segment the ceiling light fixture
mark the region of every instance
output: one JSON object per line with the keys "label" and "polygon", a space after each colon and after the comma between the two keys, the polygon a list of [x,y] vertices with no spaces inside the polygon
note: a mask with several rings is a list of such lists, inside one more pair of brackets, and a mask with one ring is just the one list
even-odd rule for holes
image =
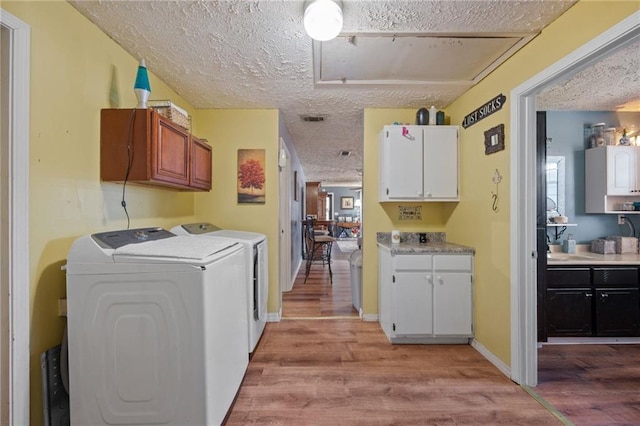
{"label": "ceiling light fixture", "polygon": [[307,0],[304,5],[304,26],[305,30],[310,37],[318,41],[328,41],[334,39],[339,34],[342,29],[343,22],[342,3],[340,0]]}

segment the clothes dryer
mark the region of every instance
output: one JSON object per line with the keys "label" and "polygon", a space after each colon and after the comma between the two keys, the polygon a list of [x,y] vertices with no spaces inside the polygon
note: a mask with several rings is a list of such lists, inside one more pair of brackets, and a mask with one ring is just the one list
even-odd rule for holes
{"label": "clothes dryer", "polygon": [[225,230],[209,223],[203,222],[182,225],[172,228],[171,232],[180,235],[202,236],[228,239],[239,242],[245,247],[247,264],[246,268],[247,274],[246,280],[248,291],[248,328],[249,334],[248,339],[249,353],[253,353],[266,325],[268,295],[268,248],[267,239],[264,234],[237,230]]}
{"label": "clothes dryer", "polygon": [[177,236],[159,227],[87,235],[76,240],[70,249],[67,266],[68,333],[71,425],[131,425],[142,424],[185,425],[218,425],[222,423],[236,395],[248,365],[247,338],[246,286],[242,285],[246,266],[245,251],[241,244],[222,240]]}

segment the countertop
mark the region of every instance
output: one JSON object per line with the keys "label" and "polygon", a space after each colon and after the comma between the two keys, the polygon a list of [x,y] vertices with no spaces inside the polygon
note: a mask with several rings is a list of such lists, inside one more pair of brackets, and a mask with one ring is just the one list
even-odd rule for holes
{"label": "countertop", "polygon": [[475,249],[474,248],[447,242],[430,242],[424,243],[406,242],[402,242],[398,244],[393,244],[389,242],[381,242],[379,241],[377,245],[390,249],[392,255],[403,254],[475,254]]}
{"label": "countertop", "polygon": [[547,264],[550,265],[640,265],[640,254],[600,254],[589,251],[590,245],[577,245],[576,254],[570,254],[559,251],[556,246],[551,246],[551,253],[547,253]]}

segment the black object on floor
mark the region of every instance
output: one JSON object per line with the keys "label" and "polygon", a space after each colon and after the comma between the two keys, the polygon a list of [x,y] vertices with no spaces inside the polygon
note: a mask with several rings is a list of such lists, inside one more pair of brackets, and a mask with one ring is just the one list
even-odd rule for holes
{"label": "black object on floor", "polygon": [[64,388],[62,378],[60,365],[61,351],[61,344],[49,349],[41,354],[41,364],[43,391],[43,396],[44,426],[70,426],[70,421],[69,395]]}

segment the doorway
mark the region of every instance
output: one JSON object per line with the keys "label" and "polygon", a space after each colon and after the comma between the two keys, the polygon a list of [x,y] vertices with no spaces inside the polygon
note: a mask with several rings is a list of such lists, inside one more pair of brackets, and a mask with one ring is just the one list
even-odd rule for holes
{"label": "doorway", "polygon": [[536,271],[537,262],[536,239],[536,113],[535,100],[536,94],[585,68],[597,60],[640,39],[640,12],[636,12],[624,20],[525,82],[511,91],[512,104],[511,109],[511,169],[513,173],[513,182],[511,194],[511,245],[514,249],[511,255],[511,377],[517,383],[533,387],[538,383],[537,370]]}
{"label": "doorway", "polygon": [[292,185],[291,157],[283,138],[280,138],[279,185],[279,269],[279,288],[278,293],[279,301],[278,305],[282,311],[282,292],[286,292],[290,291],[293,285],[292,273],[291,212]]}
{"label": "doorway", "polygon": [[29,424],[29,263],[28,228],[29,218],[28,201],[29,187],[28,183],[29,169],[29,133],[30,27],[12,15],[3,10],[0,14],[0,82],[0,120],[3,124],[0,134],[0,245],[0,284],[2,297],[0,297],[0,395],[0,424]]}

